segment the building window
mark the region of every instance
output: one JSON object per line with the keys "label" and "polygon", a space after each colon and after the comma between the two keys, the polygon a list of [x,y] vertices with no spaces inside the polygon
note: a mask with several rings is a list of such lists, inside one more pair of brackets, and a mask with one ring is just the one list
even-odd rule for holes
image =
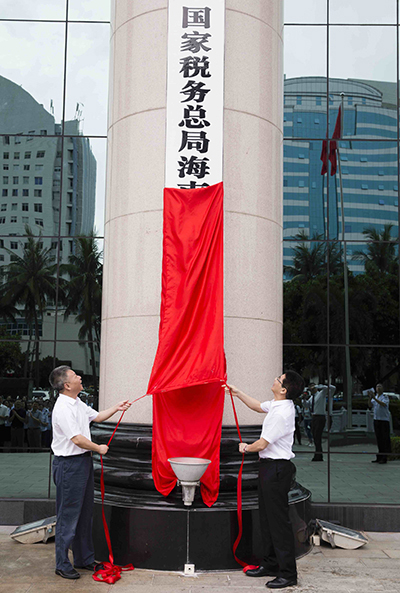
{"label": "building window", "polygon": [[10,248],[13,249],[18,249],[18,242],[11,241],[10,244]]}
{"label": "building window", "polygon": [[28,176],[24,176],[23,179],[23,184],[29,184],[29,178]]}
{"label": "building window", "polygon": [[301,105],[302,103],[302,98],[301,96],[297,96],[296,99],[296,103],[297,105]]}
{"label": "building window", "polygon": [[34,192],[34,197],[42,197],[42,190],[35,189]]}
{"label": "building window", "polygon": [[322,97],[316,97],[316,104],[317,106],[321,106],[322,104]]}
{"label": "building window", "polygon": [[11,206],[11,210],[17,210],[17,203],[12,203]]}
{"label": "building window", "polygon": [[317,186],[316,182],[312,182],[312,189],[316,189],[316,184]]}
{"label": "building window", "polygon": [[18,184],[19,182],[19,178],[18,176],[14,176],[13,179],[13,184]]}
{"label": "building window", "polygon": [[22,223],[24,224],[28,224],[29,222],[29,217],[24,217],[23,215],[22,219]]}
{"label": "building window", "polygon": [[47,134],[47,130],[40,130],[40,135],[42,136],[46,136]]}
{"label": "building window", "polygon": [[343,168],[342,170],[342,174],[346,175],[349,174],[349,170],[347,168]]}
{"label": "building window", "polygon": [[42,204],[36,203],[34,205],[34,211],[37,212],[42,212]]}
{"label": "building window", "polygon": [[21,194],[25,197],[28,197],[29,195],[29,190],[27,189],[23,189],[23,193]]}
{"label": "building window", "polygon": [[3,184],[8,184],[9,179],[8,177],[4,177],[3,175]]}
{"label": "building window", "polygon": [[14,159],[16,160],[20,159],[20,152],[14,152]]}
{"label": "building window", "polygon": [[345,224],[345,231],[346,233],[350,233],[352,232],[352,228],[351,224]]}
{"label": "building window", "polygon": [[286,179],[284,179],[283,184],[284,187],[287,187],[288,185],[288,180]]}
{"label": "building window", "polygon": [[384,186],[383,184],[379,184],[378,186],[378,190],[382,191],[384,190]]}
{"label": "building window", "polygon": [[360,162],[368,162],[368,158],[366,157],[361,157],[360,160]]}
{"label": "building window", "polygon": [[44,158],[45,154],[45,151],[37,151],[36,158]]}
{"label": "building window", "polygon": [[18,189],[13,189],[12,192],[12,196],[16,197],[17,195],[18,197]]}
{"label": "building window", "polygon": [[362,97],[362,104],[365,105],[366,105],[366,97]]}
{"label": "building window", "polygon": [[369,188],[368,184],[361,184],[361,189],[364,190],[368,190],[368,186]]}
{"label": "building window", "polygon": [[343,161],[348,161],[348,157],[345,155],[340,155],[340,160]]}
{"label": "building window", "polygon": [[353,97],[349,96],[348,99],[348,105],[353,105]]}
{"label": "building window", "polygon": [[36,164],[35,166],[35,170],[38,171],[44,170],[43,169],[43,165],[41,164]]}
{"label": "building window", "polygon": [[384,176],[384,171],[383,170],[379,170],[378,172],[378,176]]}
{"label": "building window", "polygon": [[7,197],[8,195],[8,189],[3,189],[2,191],[2,195],[3,197]]}
{"label": "building window", "polygon": [[19,170],[19,164],[14,164],[13,166],[13,170]]}
{"label": "building window", "polygon": [[35,224],[39,226],[43,227],[43,220],[41,219],[35,219]]}
{"label": "building window", "polygon": [[9,170],[9,165],[7,164],[3,164],[3,170]]}
{"label": "building window", "polygon": [[17,223],[17,216],[11,216],[10,222],[13,223]]}
{"label": "building window", "polygon": [[394,191],[398,191],[398,185],[394,185],[393,188]]}
{"label": "building window", "polygon": [[305,187],[305,182],[303,181],[299,181],[298,184],[299,187]]}
{"label": "building window", "polygon": [[6,220],[6,218],[4,217],[0,217],[0,224],[5,224]]}
{"label": "building window", "polygon": [[319,118],[315,118],[314,122],[315,124],[319,124],[320,123],[320,119]]}
{"label": "building window", "polygon": [[24,154],[24,159],[30,159],[31,157],[31,153],[30,151],[26,151]]}
{"label": "building window", "polygon": [[29,204],[27,203],[22,203],[22,211],[29,211]]}
{"label": "building window", "polygon": [[380,205],[385,205],[385,201],[382,199],[380,199],[379,202]]}
{"label": "building window", "polygon": [[7,209],[7,204],[1,204],[1,211],[6,211]]}
{"label": "building window", "polygon": [[20,136],[15,136],[14,139],[14,144],[21,144],[21,140]]}
{"label": "building window", "polygon": [[304,159],[305,157],[306,156],[302,153],[299,153],[298,158],[300,159]]}
{"label": "building window", "polygon": [[24,165],[24,167],[23,167],[25,171],[29,171],[30,169],[30,165]]}
{"label": "building window", "polygon": [[41,177],[35,177],[35,185],[42,185],[43,178]]}
{"label": "building window", "polygon": [[9,159],[9,152],[3,152],[3,159],[7,159],[5,160]]}
{"label": "building window", "polygon": [[302,123],[302,118],[300,117],[297,118],[297,123]]}

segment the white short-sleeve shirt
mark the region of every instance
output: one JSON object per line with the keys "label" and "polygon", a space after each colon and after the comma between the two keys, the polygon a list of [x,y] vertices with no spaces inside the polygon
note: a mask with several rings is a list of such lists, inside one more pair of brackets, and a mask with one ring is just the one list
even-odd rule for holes
{"label": "white short-sleeve shirt", "polygon": [[90,427],[90,423],[98,416],[98,412],[92,408],[88,406],[78,397],[75,399],[60,393],[55,404],[52,415],[53,440],[51,445],[54,455],[59,456],[69,456],[82,454],[88,452],[73,443],[71,439],[80,434],[91,441]]}
{"label": "white short-sleeve shirt", "polygon": [[261,437],[269,443],[265,449],[259,452],[260,458],[283,459],[289,460],[295,456],[292,450],[293,441],[295,426],[295,410],[293,400],[274,400],[261,403],[261,408],[267,414],[263,422]]}

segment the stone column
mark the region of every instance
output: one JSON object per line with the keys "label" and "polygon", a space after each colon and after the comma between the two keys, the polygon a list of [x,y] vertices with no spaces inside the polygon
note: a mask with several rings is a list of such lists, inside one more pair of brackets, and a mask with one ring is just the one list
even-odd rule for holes
{"label": "stone column", "polygon": [[[224,114],[225,251],[225,342],[229,381],[261,400],[269,399],[272,380],[282,369],[282,186],[283,20],[281,0],[226,0],[225,107]],[[100,408],[107,407],[124,397],[135,398],[145,393],[157,346],[161,289],[162,235],[162,205],[164,184],[167,40],[167,0],[115,0],[112,25],[108,160],[102,338],[100,374]],[[136,403],[125,416],[127,422],[151,424],[151,397]],[[240,424],[256,424],[260,417],[240,405]],[[234,424],[230,403],[227,399],[223,424]]]}

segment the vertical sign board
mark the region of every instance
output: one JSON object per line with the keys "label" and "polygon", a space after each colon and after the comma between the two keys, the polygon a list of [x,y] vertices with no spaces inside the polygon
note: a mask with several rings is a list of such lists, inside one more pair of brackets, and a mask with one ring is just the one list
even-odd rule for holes
{"label": "vertical sign board", "polygon": [[224,56],[225,0],[169,0],[168,25],[167,123],[166,128],[166,172],[165,187],[191,189],[213,185],[222,181],[223,149],[223,104]]}

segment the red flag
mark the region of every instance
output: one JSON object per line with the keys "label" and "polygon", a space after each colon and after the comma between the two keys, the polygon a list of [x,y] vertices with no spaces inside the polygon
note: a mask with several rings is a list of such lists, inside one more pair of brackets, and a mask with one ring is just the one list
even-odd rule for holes
{"label": "red flag", "polygon": [[176,484],[176,479],[167,457],[183,456],[204,457],[212,461],[201,480],[203,501],[211,507],[219,495],[219,449],[224,398],[224,390],[222,386],[226,379],[226,370],[223,343],[223,183],[209,187],[190,190],[168,188],[164,190],[164,228],[161,313],[158,347],[147,391],[153,394],[153,477],[156,487],[162,494],[167,495]]}
{"label": "red flag", "polygon": [[[339,139],[341,136],[341,107],[339,107],[338,114],[332,138],[330,142],[329,155],[329,159],[331,163],[331,176],[336,175],[337,165],[337,159],[336,155],[337,147],[337,143],[332,139]],[[328,172],[328,161],[327,140],[324,140],[323,142],[321,154],[320,159],[322,161],[321,176]]]}

